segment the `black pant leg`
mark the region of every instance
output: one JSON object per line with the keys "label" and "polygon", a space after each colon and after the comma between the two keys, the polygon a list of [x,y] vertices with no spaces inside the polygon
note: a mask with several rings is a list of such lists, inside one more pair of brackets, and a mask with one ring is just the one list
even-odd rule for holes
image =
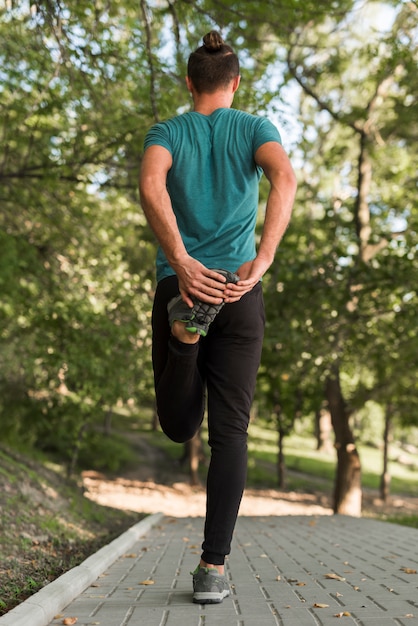
{"label": "black pant leg", "polygon": [[207,508],[202,558],[206,562],[218,565],[223,564],[225,555],[229,554],[232,537],[246,480],[247,470],[247,433],[258,368],[260,363],[265,321],[261,283],[238,302],[225,306],[221,311],[211,326],[204,349],[208,399],[208,414],[209,444],[211,448],[211,458],[207,481]]}

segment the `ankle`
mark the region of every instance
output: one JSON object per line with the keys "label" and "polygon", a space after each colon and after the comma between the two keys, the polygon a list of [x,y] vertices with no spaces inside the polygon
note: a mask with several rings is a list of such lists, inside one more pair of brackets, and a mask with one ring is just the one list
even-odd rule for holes
{"label": "ankle", "polygon": [[198,342],[200,338],[199,334],[190,332],[186,329],[186,325],[184,322],[175,320],[172,325],[171,328],[172,335],[179,341],[182,343],[190,344],[194,344]]}
{"label": "ankle", "polygon": [[216,565],[207,563],[202,560],[200,562],[200,567],[211,569],[216,569],[220,575],[224,575],[225,574],[225,570],[224,565]]}

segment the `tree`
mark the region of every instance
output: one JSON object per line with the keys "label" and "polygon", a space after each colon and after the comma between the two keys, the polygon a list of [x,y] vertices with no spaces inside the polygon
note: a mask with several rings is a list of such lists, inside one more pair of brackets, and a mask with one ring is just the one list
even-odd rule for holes
{"label": "tree", "polygon": [[[2,203],[0,217],[2,253],[0,280],[5,289],[0,314],[2,320],[0,370],[2,423],[6,436],[59,450],[62,456],[71,458],[89,432],[90,441],[105,409],[118,401],[140,396],[142,402],[151,401],[152,381],[150,370],[150,315],[154,246],[137,202],[136,179],[145,127],[153,119],[145,98],[140,98],[137,80],[146,61],[146,47],[136,23],[137,13],[136,3],[127,3],[115,13],[83,1],[69,8],[63,4],[51,2],[8,9],[1,17],[2,49],[1,129],[4,149],[0,169]],[[146,93],[149,85],[140,87]]]}
{"label": "tree", "polygon": [[[312,272],[310,289],[298,271],[290,295],[303,294],[311,338],[317,335],[318,342],[305,344],[305,352],[318,363],[335,431],[338,460],[334,506],[334,511],[360,515],[360,461],[349,422],[356,391],[348,404],[344,396],[341,373],[364,361],[371,343],[378,335],[380,345],[368,367],[378,370],[381,362],[387,362],[390,345],[378,330],[383,320],[396,324],[397,320],[417,297],[410,280],[416,272],[415,250],[416,240],[415,219],[412,214],[413,202],[412,163],[409,142],[413,139],[415,128],[406,129],[404,120],[409,119],[413,95],[410,87],[417,84],[416,64],[412,62],[413,52],[411,47],[413,6],[403,6],[394,14],[392,28],[386,32],[378,32],[373,22],[373,3],[366,3],[364,11],[349,14],[340,22],[331,18],[316,27],[298,28],[288,50],[287,63],[290,77],[301,86],[301,110],[307,133],[298,146],[307,165],[304,169],[305,217],[307,205],[311,203],[309,243],[300,240],[294,253],[300,255],[305,251],[317,260]],[[390,273],[390,267],[400,269],[401,259],[405,261],[406,274]],[[404,165],[394,169],[390,154],[396,154]],[[400,301],[396,308],[388,307],[387,297]],[[391,368],[390,377],[399,378],[400,372]],[[294,317],[300,321],[301,312],[293,307]],[[404,35],[402,42],[397,37],[400,28]],[[387,279],[395,275],[395,285]],[[398,192],[400,184],[403,190],[402,199]],[[416,335],[412,325],[407,332]],[[405,225],[399,233],[399,222]],[[284,246],[292,244],[287,238]]]}

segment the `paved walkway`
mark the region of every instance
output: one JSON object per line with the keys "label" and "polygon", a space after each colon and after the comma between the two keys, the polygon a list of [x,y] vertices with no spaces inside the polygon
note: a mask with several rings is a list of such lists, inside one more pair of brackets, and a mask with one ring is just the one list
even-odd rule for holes
{"label": "paved walkway", "polygon": [[203,520],[199,518],[171,518],[157,514],[140,523],[79,566],[42,590],[0,620],[0,626],[53,626],[65,623],[82,626],[292,626],[335,625],[338,617],[346,624],[369,626],[418,625],[418,530],[371,520],[340,516],[296,517],[239,517],[231,555],[227,562],[227,574],[233,592],[221,605],[196,605],[191,602],[191,572],[199,560]]}

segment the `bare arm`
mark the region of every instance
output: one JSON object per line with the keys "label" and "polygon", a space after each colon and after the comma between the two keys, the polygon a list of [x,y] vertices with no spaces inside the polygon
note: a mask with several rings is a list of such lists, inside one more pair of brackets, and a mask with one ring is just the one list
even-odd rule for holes
{"label": "bare arm", "polygon": [[180,292],[185,302],[191,307],[193,303],[190,297],[194,296],[204,301],[218,305],[223,299],[225,284],[225,277],[209,269],[188,254],[181,237],[166,185],[167,174],[172,165],[172,157],[168,150],[161,146],[153,145],[146,150],[142,161],[139,184],[141,204],[147,219],[169,263],[178,276]]}
{"label": "bare arm", "polygon": [[270,189],[268,197],[262,234],[256,258],[252,261],[244,263],[237,271],[241,279],[237,285],[229,285],[225,293],[225,302],[234,302],[255,286],[273,262],[276,250],[286,230],[290,219],[296,191],[296,178],[289,160],[282,146],[276,142],[269,142],[262,145],[257,151],[255,157],[256,163],[261,166],[270,184]]}

